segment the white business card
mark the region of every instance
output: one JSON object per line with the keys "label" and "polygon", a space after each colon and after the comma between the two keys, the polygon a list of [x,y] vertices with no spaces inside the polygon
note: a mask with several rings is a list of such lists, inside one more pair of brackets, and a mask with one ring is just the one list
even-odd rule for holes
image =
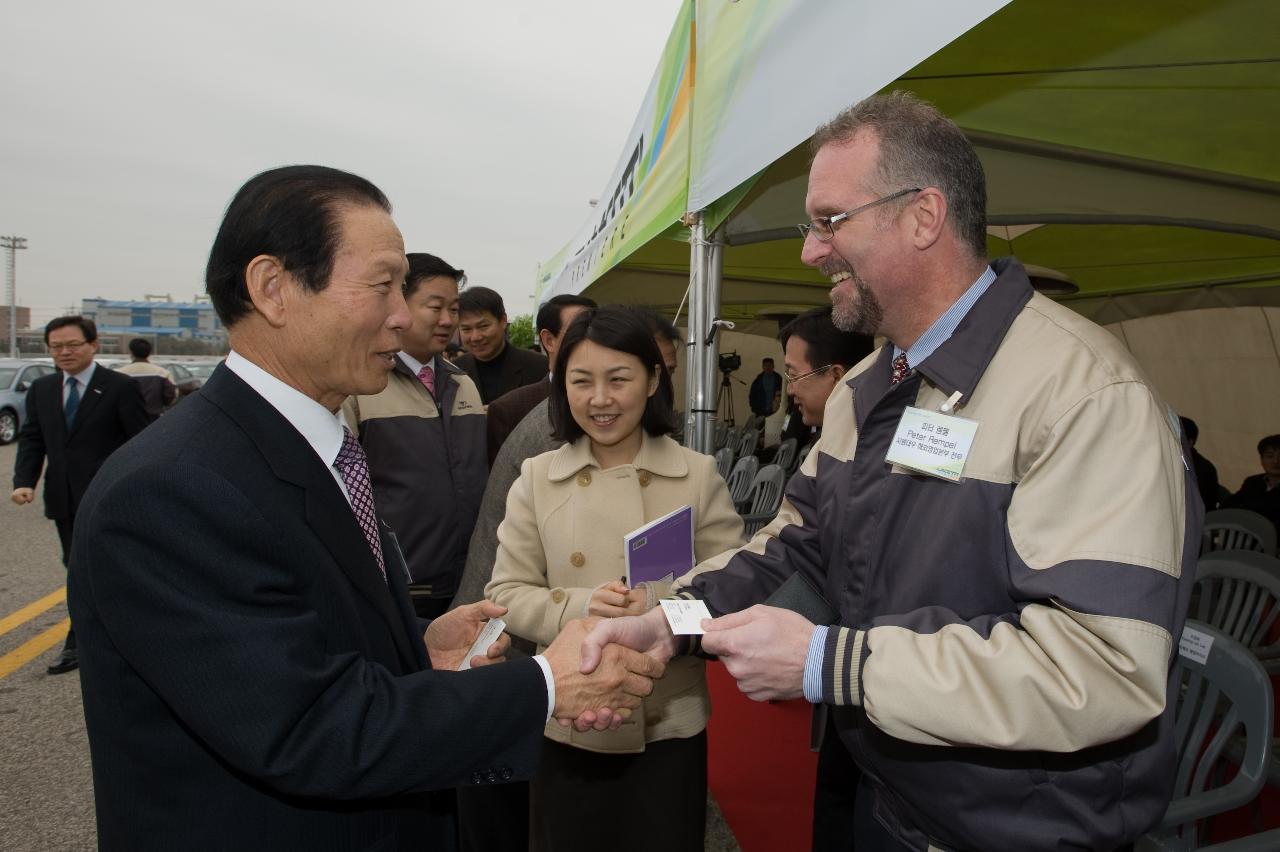
{"label": "white business card", "polygon": [[675,599],[666,599],[659,601],[662,607],[673,633],[677,635],[701,635],[705,632],[701,626],[701,621],[712,617],[703,601],[699,600]]}
{"label": "white business card", "polygon": [[504,620],[500,618],[493,618],[488,621],[469,650],[466,656],[458,668],[460,672],[471,668],[471,659],[475,656],[485,656],[489,647],[496,641],[505,629],[506,625]]}

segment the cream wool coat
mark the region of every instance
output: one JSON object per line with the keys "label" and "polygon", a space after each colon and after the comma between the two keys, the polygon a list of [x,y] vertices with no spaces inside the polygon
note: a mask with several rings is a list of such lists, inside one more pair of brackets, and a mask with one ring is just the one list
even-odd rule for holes
{"label": "cream wool coat", "polygon": [[[487,598],[510,609],[505,618],[510,632],[536,642],[540,653],[569,621],[584,616],[591,593],[597,586],[626,576],[623,537],[631,531],[687,504],[694,508],[695,556],[698,563],[742,544],[743,525],[712,457],[685,448],[668,438],[645,435],[635,462],[601,471],[586,437],[523,462],[521,475],[508,494],[506,515],[498,530],[499,543],[492,578],[484,591]],[[641,752],[647,742],[692,736],[704,730],[711,709],[702,659],[678,658],[671,661],[654,691],[617,731],[582,733],[549,721],[545,735],[554,740],[597,752]],[[670,584],[661,584],[651,599],[667,594]]]}

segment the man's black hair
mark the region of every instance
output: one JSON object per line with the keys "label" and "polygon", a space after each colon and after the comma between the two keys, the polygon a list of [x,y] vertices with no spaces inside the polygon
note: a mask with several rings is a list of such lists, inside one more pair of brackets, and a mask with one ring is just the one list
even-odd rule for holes
{"label": "man's black hair", "polygon": [[865,358],[874,348],[874,339],[868,335],[840,330],[832,322],[832,307],[828,305],[805,311],[781,329],[778,338],[784,350],[790,337],[797,337],[807,345],[807,359],[811,366],[841,365],[847,369]]}
{"label": "man's black hair", "polygon": [[95,321],[81,315],[69,315],[56,318],[48,322],[44,331],[44,343],[48,344],[50,333],[57,329],[74,325],[80,328],[86,342],[93,342],[98,338]]}
{"label": "man's black hair", "polygon": [[579,306],[589,309],[599,307],[595,301],[587,297],[575,294],[562,294],[551,298],[540,307],[535,318],[535,335],[545,330],[554,336],[559,336],[563,327],[562,322],[563,308],[571,306]]}
{"label": "man's black hair", "polygon": [[408,253],[407,256],[409,268],[403,288],[403,293],[406,299],[412,296],[422,282],[434,277],[451,277],[460,287],[465,279],[465,271],[455,268],[439,257],[428,253]]}
{"label": "man's black hair", "polygon": [[239,189],[228,207],[212,247],[206,269],[206,290],[222,323],[229,327],[253,311],[244,274],[250,261],[261,254],[276,257],[309,291],[320,292],[327,287],[342,236],[340,210],[343,205],[377,206],[390,214],[391,206],[385,195],[372,183],[361,177],[324,166],[304,165],[272,169],[255,176]]}
{"label": "man's black hair", "polygon": [[494,290],[486,287],[469,287],[460,294],[458,307],[460,314],[487,312],[492,314],[498,321],[506,317],[505,307],[501,295]]}
{"label": "man's black hair", "polygon": [[128,343],[128,348],[132,356],[139,360],[145,360],[151,356],[153,349],[151,342],[145,338],[133,338]]}
{"label": "man's black hair", "polygon": [[1280,451],[1280,434],[1274,434],[1263,438],[1258,444],[1257,448],[1259,456],[1263,455],[1268,450],[1275,449]]}

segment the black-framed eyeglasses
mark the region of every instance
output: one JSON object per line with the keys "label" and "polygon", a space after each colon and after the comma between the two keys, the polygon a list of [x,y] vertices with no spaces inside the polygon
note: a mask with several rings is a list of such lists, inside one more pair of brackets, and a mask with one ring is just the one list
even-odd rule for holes
{"label": "black-framed eyeglasses", "polygon": [[835,366],[833,363],[817,368],[797,376],[793,376],[788,372],[783,375],[789,383],[794,384],[814,375],[825,371]]}
{"label": "black-framed eyeglasses", "polygon": [[74,351],[90,342],[86,340],[75,341],[54,343],[47,344],[48,350],[52,352],[69,351]]}
{"label": "black-framed eyeglasses", "polygon": [[821,242],[829,242],[834,236],[834,230],[836,225],[862,212],[897,199],[909,194],[920,192],[923,188],[907,188],[880,198],[846,212],[827,217],[818,217],[807,223],[796,225],[803,237],[807,238],[811,234]]}

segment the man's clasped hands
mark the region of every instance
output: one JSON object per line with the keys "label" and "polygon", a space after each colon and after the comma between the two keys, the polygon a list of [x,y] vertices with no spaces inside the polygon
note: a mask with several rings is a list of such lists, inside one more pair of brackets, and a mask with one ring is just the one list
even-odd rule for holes
{"label": "man's clasped hands", "polygon": [[[616,729],[653,689],[653,681],[663,676],[666,664],[677,652],[677,644],[661,607],[655,607],[641,615],[606,618],[594,616],[569,622],[542,654],[550,667],[556,690],[552,716],[565,726],[573,725],[578,731]],[[804,657],[814,625],[793,612],[759,605],[743,611],[704,621],[703,651],[719,656],[744,693],[756,700],[790,699],[802,695]],[[434,669],[457,669],[487,620],[503,616],[507,609],[486,600],[457,608],[432,622],[424,637]],[[473,667],[503,662],[510,640],[505,633],[485,653],[471,658]]]}

